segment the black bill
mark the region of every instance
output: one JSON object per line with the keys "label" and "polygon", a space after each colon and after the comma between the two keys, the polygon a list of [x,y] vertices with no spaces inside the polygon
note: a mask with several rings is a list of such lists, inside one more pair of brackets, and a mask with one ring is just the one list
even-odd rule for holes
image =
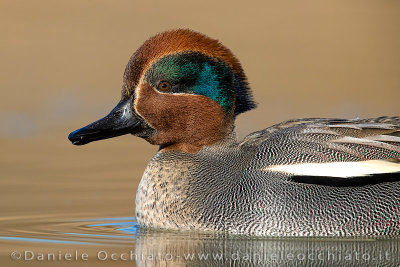
{"label": "black bill", "polygon": [[75,145],[83,145],[91,142],[114,137],[127,134],[133,134],[141,131],[141,120],[137,117],[132,114],[131,103],[130,99],[125,100],[121,100],[117,105],[108,115],[103,118],[92,123],[69,134],[68,139]]}

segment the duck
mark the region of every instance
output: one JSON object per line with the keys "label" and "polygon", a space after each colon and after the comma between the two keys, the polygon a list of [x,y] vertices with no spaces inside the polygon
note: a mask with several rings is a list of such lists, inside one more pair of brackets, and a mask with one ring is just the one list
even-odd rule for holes
{"label": "duck", "polygon": [[84,127],[70,133],[68,139],[75,145],[84,145],[94,141],[131,134],[160,147],[145,169],[136,194],[135,215],[139,227],[154,229],[207,231],[241,235],[281,237],[319,237],[400,236],[400,117],[383,117],[362,119],[310,118],[289,120],[250,134],[242,140],[237,140],[235,132],[235,120],[237,116],[256,107],[247,78],[239,61],[232,52],[219,41],[203,34],[189,29],[173,29],[152,36],[142,44],[130,58],[123,75],[122,96],[120,101],[108,115]]}

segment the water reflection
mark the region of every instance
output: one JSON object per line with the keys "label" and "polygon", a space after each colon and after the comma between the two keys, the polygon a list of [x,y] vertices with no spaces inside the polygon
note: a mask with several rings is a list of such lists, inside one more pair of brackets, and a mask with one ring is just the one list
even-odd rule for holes
{"label": "water reflection", "polygon": [[246,266],[250,265],[263,266],[400,266],[399,239],[340,239],[326,238],[322,239],[312,238],[288,238],[284,239],[272,238],[260,238],[212,233],[151,230],[138,228],[133,217],[122,217],[118,218],[102,218],[67,221],[49,221],[49,218],[33,219],[28,226],[21,218],[21,224],[14,220],[12,230],[4,220],[2,224],[2,234],[0,240],[24,244],[31,249],[32,243],[38,244],[63,244],[65,248],[76,249],[79,244],[79,251],[85,251],[85,248],[91,248],[90,255],[98,260],[99,251],[104,254],[116,252],[140,266],[224,266],[231,265]]}
{"label": "water reflection", "polygon": [[244,266],[249,265],[272,266],[375,266],[391,266],[399,263],[399,239],[383,239],[379,240],[367,239],[274,239],[239,237],[216,234],[186,233],[176,233],[138,229],[135,241],[135,253],[138,266],[146,266],[154,264],[180,266],[192,265],[197,266],[208,266],[235,265]]}

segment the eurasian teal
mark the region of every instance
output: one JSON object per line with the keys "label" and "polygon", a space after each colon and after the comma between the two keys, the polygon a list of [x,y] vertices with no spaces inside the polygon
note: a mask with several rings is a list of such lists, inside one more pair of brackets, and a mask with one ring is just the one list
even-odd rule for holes
{"label": "eurasian teal", "polygon": [[133,54],[128,63],[124,75],[121,101],[107,116],[70,134],[69,139],[76,145],[82,145],[94,141],[130,133],[159,146],[159,150],[147,166],[139,186],[136,198],[136,216],[138,224],[144,227],[186,230],[193,229],[266,236],[377,236],[400,235],[400,117],[384,117],[369,119],[304,119],[290,120],[251,134],[239,142],[235,139],[234,124],[236,116],[255,107],[245,74],[239,62],[231,52],[219,42],[204,35],[187,29],[179,29],[160,33],[149,39]]}

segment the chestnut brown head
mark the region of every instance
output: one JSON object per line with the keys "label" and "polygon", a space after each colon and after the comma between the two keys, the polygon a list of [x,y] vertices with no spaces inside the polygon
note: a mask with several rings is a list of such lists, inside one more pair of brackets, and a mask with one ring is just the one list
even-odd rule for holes
{"label": "chestnut brown head", "polygon": [[79,145],[128,133],[143,137],[151,143],[159,145],[165,149],[176,149],[194,153],[198,151],[202,146],[211,144],[221,140],[231,131],[234,120],[237,115],[255,107],[245,76],[240,64],[229,49],[225,47],[219,42],[204,35],[187,29],[179,29],[161,33],[149,39],[133,54],[125,70],[121,101],[111,113],[102,119],[71,133],[69,138],[74,144]]}

